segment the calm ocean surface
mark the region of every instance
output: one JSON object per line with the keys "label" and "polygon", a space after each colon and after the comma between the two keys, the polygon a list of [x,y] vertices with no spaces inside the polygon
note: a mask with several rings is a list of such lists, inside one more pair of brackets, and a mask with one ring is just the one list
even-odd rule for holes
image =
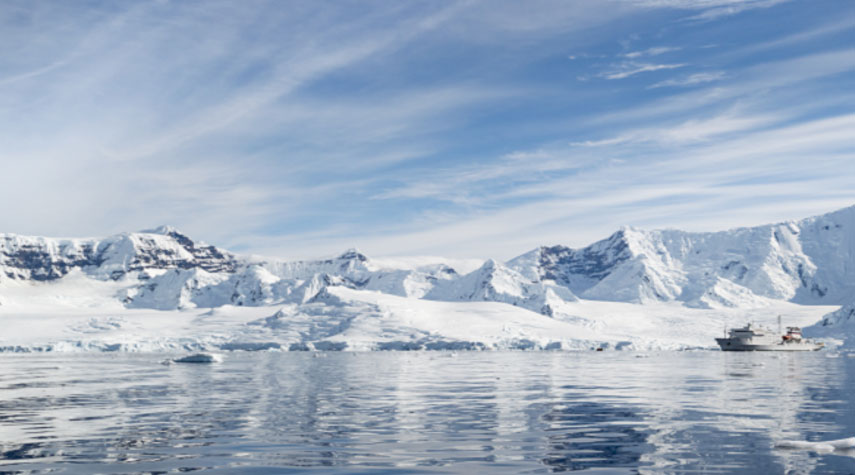
{"label": "calm ocean surface", "polygon": [[337,470],[349,473],[540,473],[558,471],[590,471],[600,473],[855,473],[855,452],[820,453],[773,448],[780,439],[823,440],[855,436],[855,357],[829,358],[826,353],[796,354],[694,352],[641,355],[620,352],[584,353],[536,352],[290,353],[229,353],[221,364],[161,364],[164,355],[106,354],[0,354],[0,472],[116,473],[210,471],[224,473],[278,473]]}

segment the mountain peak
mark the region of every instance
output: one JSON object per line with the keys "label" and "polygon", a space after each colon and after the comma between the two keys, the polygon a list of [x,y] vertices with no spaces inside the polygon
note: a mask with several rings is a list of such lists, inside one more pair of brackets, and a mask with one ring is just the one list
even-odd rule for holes
{"label": "mountain peak", "polygon": [[486,270],[492,270],[500,266],[501,264],[497,261],[494,259],[490,258],[485,261],[481,267],[481,269]]}
{"label": "mountain peak", "polygon": [[142,233],[152,234],[156,234],[170,237],[176,240],[181,245],[185,247],[191,247],[195,245],[194,241],[176,228],[170,225],[161,225],[156,228],[142,231]]}
{"label": "mountain peak", "polygon": [[141,230],[140,233],[149,234],[156,234],[168,236],[175,235],[179,235],[186,236],[178,230],[178,229],[170,225],[164,224],[153,228]]}
{"label": "mountain peak", "polygon": [[365,255],[360,252],[355,248],[349,248],[345,252],[338,256],[338,259],[343,260],[356,260],[361,262],[365,262],[369,259]]}

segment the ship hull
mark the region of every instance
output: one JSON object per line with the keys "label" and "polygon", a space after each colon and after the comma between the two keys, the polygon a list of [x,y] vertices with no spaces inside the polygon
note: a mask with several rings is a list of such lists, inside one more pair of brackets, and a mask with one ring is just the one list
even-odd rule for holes
{"label": "ship hull", "polygon": [[749,344],[737,342],[727,338],[717,338],[716,341],[719,345],[722,351],[816,351],[822,349],[824,345],[820,343],[789,343],[767,344]]}

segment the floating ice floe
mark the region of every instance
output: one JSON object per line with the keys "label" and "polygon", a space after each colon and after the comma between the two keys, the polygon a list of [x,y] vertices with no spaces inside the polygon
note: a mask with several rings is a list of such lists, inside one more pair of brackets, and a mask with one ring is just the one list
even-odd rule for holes
{"label": "floating ice floe", "polygon": [[199,353],[173,359],[172,362],[177,363],[217,363],[222,361],[222,357],[216,354]]}
{"label": "floating ice floe", "polygon": [[794,449],[811,450],[819,452],[831,452],[840,449],[851,449],[855,448],[855,437],[848,438],[825,441],[818,441],[814,442],[808,441],[798,441],[788,440],[780,441],[775,444],[775,448]]}

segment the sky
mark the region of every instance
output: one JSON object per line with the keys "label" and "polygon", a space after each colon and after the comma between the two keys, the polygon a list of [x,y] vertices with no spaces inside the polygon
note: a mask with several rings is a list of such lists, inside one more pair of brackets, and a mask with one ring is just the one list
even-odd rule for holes
{"label": "sky", "polygon": [[585,246],[625,226],[711,231],[807,217],[855,205],[855,2],[848,0],[704,0],[268,1],[5,1],[0,11],[0,232],[52,236],[103,236],[169,224],[197,239],[236,251],[291,259],[333,255],[353,246],[370,256],[432,255],[508,259],[541,245]]}

